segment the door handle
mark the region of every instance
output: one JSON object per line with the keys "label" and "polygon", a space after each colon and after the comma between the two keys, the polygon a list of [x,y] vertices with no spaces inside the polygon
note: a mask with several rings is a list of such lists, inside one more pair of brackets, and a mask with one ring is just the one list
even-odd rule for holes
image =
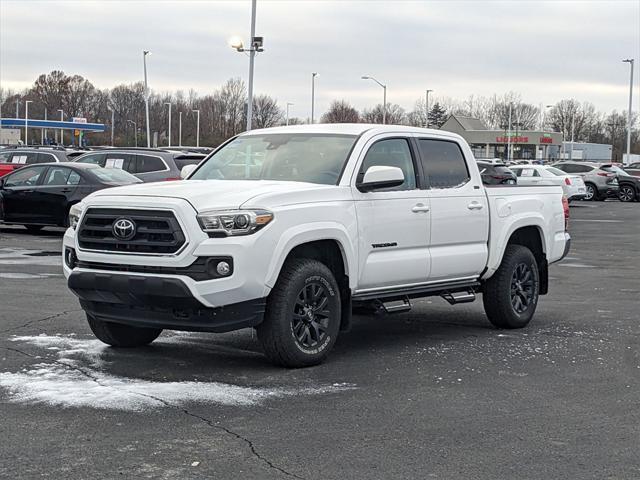
{"label": "door handle", "polygon": [[412,207],[412,212],[416,213],[423,212],[427,212],[430,210],[429,206],[426,206],[420,203]]}
{"label": "door handle", "polygon": [[467,208],[470,210],[481,210],[483,207],[482,203],[476,202],[475,201],[468,204]]}
{"label": "door handle", "polygon": [[72,191],[71,189],[63,189],[62,188],[61,193],[68,193]]}

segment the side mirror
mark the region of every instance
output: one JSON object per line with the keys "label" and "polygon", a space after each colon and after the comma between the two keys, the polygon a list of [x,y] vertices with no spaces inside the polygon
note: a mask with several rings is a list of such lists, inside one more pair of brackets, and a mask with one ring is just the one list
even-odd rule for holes
{"label": "side mirror", "polygon": [[384,188],[395,187],[403,184],[405,180],[403,172],[400,168],[388,166],[372,166],[367,169],[364,175],[362,182],[356,184],[356,187],[362,192],[366,192]]}
{"label": "side mirror", "polygon": [[183,167],[182,168],[180,174],[181,179],[186,179],[197,167],[198,166],[194,164],[190,164]]}

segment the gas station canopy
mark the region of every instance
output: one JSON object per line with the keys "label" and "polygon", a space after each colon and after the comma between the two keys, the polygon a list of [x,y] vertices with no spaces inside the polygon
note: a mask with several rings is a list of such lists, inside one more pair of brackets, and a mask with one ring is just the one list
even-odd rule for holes
{"label": "gas station canopy", "polygon": [[0,118],[0,128],[25,128],[25,126],[29,128],[54,129],[69,130],[75,130],[95,132],[104,132],[106,129],[105,124],[68,121],[45,120],[17,118]]}

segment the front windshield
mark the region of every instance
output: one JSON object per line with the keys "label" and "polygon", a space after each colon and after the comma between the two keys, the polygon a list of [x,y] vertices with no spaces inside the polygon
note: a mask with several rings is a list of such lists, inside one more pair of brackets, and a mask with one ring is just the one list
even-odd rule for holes
{"label": "front windshield", "polygon": [[332,185],[336,185],[351,149],[357,137],[353,135],[289,133],[285,134],[269,134],[241,136],[233,140],[209,157],[189,179],[199,180],[216,179],[239,180],[272,180],[305,182]]}

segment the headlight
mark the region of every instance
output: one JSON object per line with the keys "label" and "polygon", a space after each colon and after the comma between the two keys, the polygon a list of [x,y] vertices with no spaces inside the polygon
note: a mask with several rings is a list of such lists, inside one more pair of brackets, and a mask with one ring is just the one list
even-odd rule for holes
{"label": "headlight", "polygon": [[203,212],[197,216],[198,221],[203,231],[207,233],[211,236],[228,236],[247,235],[253,233],[267,225],[273,218],[273,213],[265,210],[233,210],[231,211],[219,211]]}
{"label": "headlight", "polygon": [[84,207],[79,204],[75,204],[70,207],[68,218],[68,223],[71,228],[75,229],[78,223]]}

